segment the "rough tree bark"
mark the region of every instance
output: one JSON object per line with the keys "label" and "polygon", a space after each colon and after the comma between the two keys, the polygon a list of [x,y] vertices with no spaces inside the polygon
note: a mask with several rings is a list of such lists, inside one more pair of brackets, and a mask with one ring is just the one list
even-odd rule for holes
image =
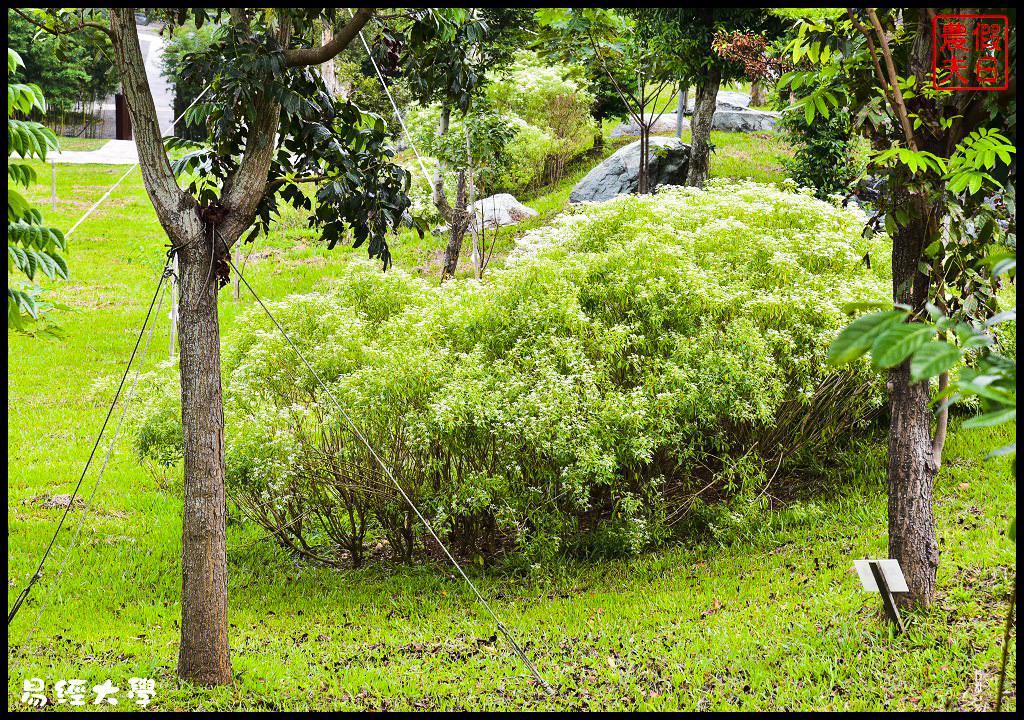
{"label": "rough tree bark", "polygon": [[[910,364],[908,360],[888,372],[891,414],[888,447],[888,522],[889,556],[898,560],[906,578],[909,592],[895,595],[896,602],[905,608],[917,605],[929,607],[934,599],[939,554],[932,503],[934,481],[939,465],[933,453],[933,441],[931,427],[930,384],[927,380],[910,385]],[[927,235],[927,221],[919,219],[902,228],[893,236],[893,299],[921,310],[928,298],[929,278],[917,269]],[[906,196],[901,204],[905,207],[919,198]]]}
{"label": "rough tree bark", "polygon": [[696,86],[694,111],[691,120],[691,145],[688,172],[686,183],[690,186],[703,187],[709,176],[710,166],[710,137],[713,117],[717,104],[717,96],[721,81],[721,74],[717,66],[713,66]]}
{"label": "rough tree bark", "polygon": [[751,82],[750,91],[750,105],[753,107],[765,106],[764,90],[760,81],[755,80]]}
{"label": "rough tree bark", "polygon": [[179,337],[183,437],[184,441],[184,482],[182,546],[182,567],[183,579],[181,636],[178,665],[179,676],[205,685],[230,683],[231,675],[228,630],[224,421],[221,387],[219,326],[217,300],[219,280],[210,273],[212,253],[221,250],[211,243],[212,233],[203,233],[196,244],[179,254],[181,295]]}
{"label": "rough tree bark", "polygon": [[445,253],[441,276],[442,283],[455,275],[465,233],[468,227],[469,215],[466,211],[466,198],[467,186],[465,170],[460,170],[457,180],[456,193],[456,206],[449,213],[448,221],[449,225],[449,239]]}
{"label": "rough tree bark", "polygon": [[[237,172],[225,182],[218,207],[201,209],[193,198],[178,187],[163,147],[153,100],[145,71],[132,8],[111,8],[109,33],[133,124],[145,186],[161,224],[178,255],[180,291],[179,335],[184,464],[182,555],[183,591],[178,673],[182,679],[202,685],[228,684],[232,680],[228,635],[224,421],[220,371],[217,269],[236,240],[252,225],[258,204],[265,193],[280,120],[280,106],[265,98],[253,110],[243,156]],[[344,49],[373,15],[373,8],[359,8],[351,21],[322,47],[284,51],[288,67],[322,63]],[[291,25],[282,17],[278,40],[287,48]]]}

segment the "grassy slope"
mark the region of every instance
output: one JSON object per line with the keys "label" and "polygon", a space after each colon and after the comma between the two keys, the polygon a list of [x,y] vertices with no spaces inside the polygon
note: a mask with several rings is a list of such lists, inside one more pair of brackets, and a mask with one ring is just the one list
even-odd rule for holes
{"label": "grassy slope", "polygon": [[[109,678],[124,689],[130,676],[155,678],[159,709],[236,708],[524,707],[809,709],[819,707],[881,709],[985,708],[992,698],[1015,548],[1002,535],[1016,498],[1008,459],[979,460],[1015,430],[959,432],[954,424],[935,494],[942,552],[939,605],[932,613],[911,617],[908,637],[892,639],[879,615],[877,596],[862,593],[849,569],[853,558],[885,554],[884,446],[868,445],[847,455],[804,521],[784,527],[768,522],[753,525],[747,542],[723,548],[710,541],[670,547],[632,561],[560,565],[525,579],[480,575],[481,590],[560,693],[554,700],[540,696],[505,642],[489,643],[496,627],[447,568],[374,566],[363,570],[338,572],[300,566],[246,522],[228,526],[234,687],[207,691],[178,685],[174,675],[180,606],[180,485],[140,469],[122,440],[110,462],[91,515],[24,660],[10,673],[8,706],[18,709],[23,678],[85,679],[89,688]],[[110,398],[90,391],[95,380],[120,374],[162,265],[164,240],[135,173],[71,239],[72,280],[56,284],[53,297],[77,309],[61,320],[68,334],[62,341],[9,336],[8,607],[30,576],[60,513],[41,508],[34,497],[72,491]],[[314,289],[355,250],[323,251],[292,217],[268,240],[259,240],[246,275],[268,299]],[[61,166],[58,173],[60,208],[46,217],[66,228],[124,171],[115,167]],[[45,573],[9,632],[9,670],[37,616],[81,513],[72,512]],[[396,263],[406,267],[425,265],[441,241],[409,236],[396,242]],[[563,205],[573,179],[531,203],[547,217]],[[167,359],[166,304],[147,364]],[[227,334],[244,306],[221,294],[222,328]],[[765,162],[750,146],[737,151],[752,170]],[[87,498],[103,449],[84,487]],[[48,187],[40,185],[36,197],[48,199]],[[1015,698],[1015,671],[1008,686]]]}

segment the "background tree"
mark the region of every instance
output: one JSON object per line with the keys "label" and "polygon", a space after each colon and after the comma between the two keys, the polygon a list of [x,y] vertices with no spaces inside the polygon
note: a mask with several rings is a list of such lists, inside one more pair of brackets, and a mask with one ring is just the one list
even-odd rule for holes
{"label": "background tree", "polygon": [[201,123],[187,123],[183,114],[212,82],[214,76],[198,77],[196,73],[188,71],[192,57],[206,54],[215,41],[214,36],[218,26],[212,22],[206,22],[198,27],[190,22],[179,28],[170,27],[161,60],[163,76],[171,82],[174,88],[173,114],[176,119],[182,117],[172,132],[177,137],[200,141],[206,138],[207,130]]}
{"label": "background tree", "polygon": [[[117,76],[109,55],[109,44],[102,32],[90,28],[59,40],[44,33],[14,10],[8,9],[8,46],[17,52],[23,61],[21,76],[25,82],[38,85],[47,99],[43,121],[62,134],[80,133],[90,130],[90,115],[95,107],[111,94],[117,86]],[[81,113],[81,127],[72,131],[67,124],[68,116],[72,115],[71,128],[79,125],[77,113]]]}
{"label": "background tree", "polygon": [[[419,11],[411,15],[410,22],[381,32],[374,51],[387,76],[403,75],[409,86],[412,98],[423,105],[438,102],[441,108],[438,136],[441,141],[448,133],[452,110],[465,116],[480,99],[487,80],[487,72],[509,65],[516,49],[525,45],[516,43],[516,39],[529,25],[531,14],[524,9],[484,8],[471,10],[457,9],[448,14]],[[448,227],[449,235],[441,276],[441,283],[455,274],[463,240],[471,219],[466,209],[468,202],[467,170],[461,167],[457,172],[455,206],[451,205],[444,188],[445,163],[440,159],[433,183],[433,201]],[[482,264],[480,250],[474,243],[473,259],[475,272],[479,274]]]}
{"label": "background tree", "polygon": [[[819,114],[827,118],[836,111],[853,113],[855,127],[870,140],[875,151],[871,166],[885,178],[872,226],[882,222],[892,239],[893,299],[898,308],[909,311],[910,323],[892,312],[867,315],[850,326],[862,334],[872,324],[884,331],[878,345],[870,344],[876,368],[889,367],[890,418],[888,476],[889,555],[900,561],[911,592],[898,598],[903,604],[929,606],[934,601],[938,550],[932,506],[933,482],[940,465],[947,419],[943,409],[932,433],[928,376],[939,375],[940,393],[959,354],[946,352],[931,356],[927,371],[914,371],[909,356],[931,341],[936,329],[923,323],[930,303],[939,313],[969,327],[981,324],[995,311],[996,273],[977,267],[1003,230],[995,215],[999,210],[985,199],[1004,188],[1010,198],[1015,137],[1015,39],[1009,43],[1009,82],[1007,90],[986,92],[937,90],[932,87],[933,18],[941,11],[935,8],[875,10],[849,10],[840,18],[802,24],[793,45],[795,63],[807,56],[815,65],[814,70],[791,72],[780,81],[780,89],[818,83],[794,108],[810,123]],[[848,344],[836,359],[865,350],[857,343]],[[948,59],[948,46],[936,53],[939,64]],[[966,60],[970,67],[980,55],[974,49]]]}
{"label": "background tree", "polygon": [[[578,30],[567,15],[556,15],[548,9],[541,9],[536,12],[537,21],[537,32],[533,46],[541,57],[578,68],[595,97],[592,114],[597,123],[597,131],[594,138],[594,147],[601,150],[604,141],[603,124],[605,119],[629,117],[629,107],[617,90],[615,85],[625,86],[633,81],[619,66],[608,66],[607,70],[589,37]],[[613,77],[607,71],[619,73]]]}
{"label": "background tree", "polygon": [[664,90],[674,82],[656,42],[660,26],[652,10],[632,10],[622,13],[600,8],[577,8],[573,9],[546,9],[538,12],[537,17],[542,27],[547,28],[545,43],[550,44],[574,37],[579,44],[581,38],[590,43],[589,55],[604,71],[605,78],[615,89],[621,104],[640,131],[640,156],[637,193],[644,194],[652,192],[649,179],[649,141],[651,129],[667,108],[667,104],[658,109],[657,103]]}
{"label": "background tree", "polygon": [[[172,169],[164,147],[139,44],[132,8],[111,8],[108,15],[77,10],[49,12],[40,23],[59,36],[93,27],[109,37],[131,116],[145,187],[179,262],[180,311],[179,330],[184,469],[182,634],[177,672],[181,678],[205,685],[230,683],[231,671],[228,643],[224,431],[217,294],[229,274],[229,250],[245,233],[247,241],[268,227],[280,200],[312,211],[310,220],[331,248],[351,231],[357,246],[368,240],[369,254],[390,263],[386,239],[408,206],[406,172],[390,162],[384,122],[330,96],[314,68],[347,47],[375,13],[371,8],[359,8],[350,19],[335,9],[233,10],[224,18],[225,32],[203,57],[196,57],[195,72],[204,72],[204,66],[218,67],[205,103],[192,109],[193,119],[206,122],[210,136]],[[198,26],[221,14],[180,9],[164,17],[178,26],[190,19]],[[195,172],[187,189],[180,189],[174,170]],[[328,45],[317,45],[324,23],[337,29]],[[315,206],[299,187],[306,182],[316,186]]]}
{"label": "background tree", "polygon": [[767,9],[757,8],[662,8],[651,11],[660,25],[657,45],[666,62],[670,63],[678,82],[682,85],[695,88],[694,112],[691,121],[691,146],[687,182],[690,186],[703,186],[710,174],[711,132],[713,116],[717,107],[717,95],[722,84],[745,77],[746,69],[742,62],[720,55],[714,48],[716,34],[724,33],[765,34],[770,38],[782,33],[782,21]]}

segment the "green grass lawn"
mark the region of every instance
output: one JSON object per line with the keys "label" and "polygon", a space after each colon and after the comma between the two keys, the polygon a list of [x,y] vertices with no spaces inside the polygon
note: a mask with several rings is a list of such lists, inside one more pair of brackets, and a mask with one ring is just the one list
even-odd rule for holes
{"label": "green grass lawn", "polygon": [[[730,509],[738,520],[730,533],[700,534],[629,561],[563,562],[520,577],[471,569],[471,576],[558,694],[545,697],[452,568],[429,563],[407,568],[380,561],[357,571],[309,567],[280,550],[260,529],[233,513],[228,528],[233,686],[209,690],[179,684],[175,676],[180,614],[181,480],[139,467],[123,436],[114,451],[81,535],[28,647],[25,643],[83,511],[71,511],[43,576],[9,630],[9,709],[20,709],[25,678],[84,679],[89,689],[111,678],[125,710],[127,681],[132,676],[156,680],[155,709],[586,709],[895,710],[988,709],[994,700],[1008,596],[1015,576],[1015,547],[1004,535],[1016,498],[1010,458],[981,459],[1015,436],[1015,426],[965,431],[954,420],[934,493],[941,552],[938,601],[932,611],[909,615],[907,635],[893,638],[875,595],[860,591],[852,560],[886,554],[885,438],[837,449],[809,494],[785,513],[736,499]],[[8,333],[8,608],[29,579],[61,513],[41,506],[45,495],[72,492],[111,398],[94,387],[120,375],[163,264],[166,243],[136,171],[69,240],[71,280],[47,284],[51,298],[73,308],[59,317],[65,337],[35,339]],[[298,216],[287,215],[271,236],[247,248],[247,278],[266,299],[317,289],[358,249],[322,249]],[[48,183],[31,189],[51,224],[67,229],[124,171],[124,167],[64,166],[58,172],[59,209],[50,212]],[[769,159],[786,155],[784,143],[730,135],[713,158],[715,173],[773,178]],[[395,263],[437,281],[429,263],[444,240],[405,233],[394,241]],[[546,221],[563,207],[573,183],[589,168],[579,167],[556,189],[525,199]],[[250,300],[235,301],[226,288],[220,298],[222,333],[229,334]],[[168,360],[165,301],[145,368]],[[1015,640],[1011,643],[1005,707],[1015,709]],[[106,448],[103,444],[81,492],[88,498]],[[495,263],[508,251],[518,230],[499,235]]]}
{"label": "green grass lawn", "polygon": [[92,151],[100,149],[111,140],[108,138],[90,138],[72,137],[60,136],[58,140],[62,151]]}

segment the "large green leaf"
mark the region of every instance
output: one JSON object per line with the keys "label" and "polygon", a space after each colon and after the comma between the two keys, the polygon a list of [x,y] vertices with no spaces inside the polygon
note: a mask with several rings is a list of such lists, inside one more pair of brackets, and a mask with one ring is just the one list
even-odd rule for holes
{"label": "large green leaf", "polygon": [[828,360],[830,364],[838,365],[850,362],[866,352],[871,347],[879,333],[883,332],[888,328],[901,322],[906,316],[904,311],[889,311],[869,314],[856,319],[842,331],[829,347]]}
{"label": "large green leaf", "polygon": [[934,326],[917,323],[902,323],[889,328],[877,336],[871,348],[873,366],[877,369],[885,369],[893,367],[899,364],[934,336],[935,330]]}
{"label": "large green leaf", "polygon": [[916,382],[928,378],[937,376],[950,369],[960,361],[961,357],[960,349],[948,343],[936,341],[924,344],[915,352],[911,362],[911,381]]}

